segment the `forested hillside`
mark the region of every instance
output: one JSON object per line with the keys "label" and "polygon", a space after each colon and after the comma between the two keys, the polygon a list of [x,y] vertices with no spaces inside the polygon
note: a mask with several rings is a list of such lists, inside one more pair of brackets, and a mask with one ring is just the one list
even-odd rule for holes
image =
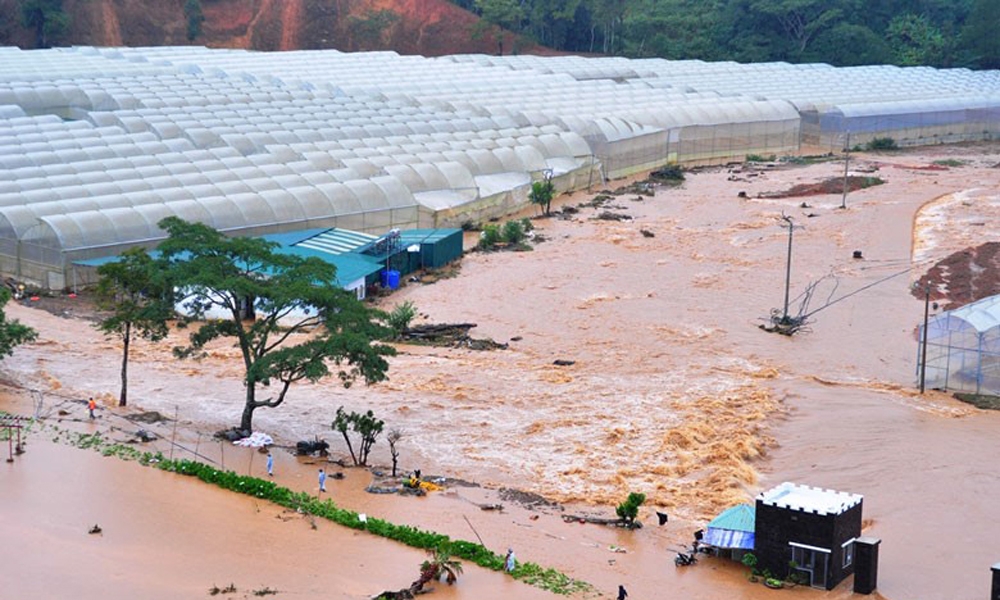
{"label": "forested hillside", "polygon": [[558,52],[703,60],[823,62],[841,66],[867,64],[927,65],[941,67],[1000,68],[1000,0],[147,0],[145,0],[0,0],[0,43],[31,47],[78,44],[143,46],[192,44],[265,50],[332,48],[342,50],[391,50],[411,54],[544,52],[548,47]]}
{"label": "forested hillside", "polygon": [[[394,50],[400,53],[432,56],[455,53],[496,53],[502,32],[508,49],[514,47],[514,35],[483,23],[476,15],[446,0],[0,0],[0,44],[32,48],[73,45],[130,46],[196,45],[269,51],[311,49],[334,49],[347,51]],[[521,48],[530,49],[530,40],[521,38]]]}
{"label": "forested hillside", "polygon": [[564,51],[678,59],[731,60],[742,62],[786,61],[793,62],[824,62],[840,65],[887,63],[901,65],[961,66],[1000,69],[1000,0],[453,0],[481,16],[487,22],[500,25],[547,46]]}

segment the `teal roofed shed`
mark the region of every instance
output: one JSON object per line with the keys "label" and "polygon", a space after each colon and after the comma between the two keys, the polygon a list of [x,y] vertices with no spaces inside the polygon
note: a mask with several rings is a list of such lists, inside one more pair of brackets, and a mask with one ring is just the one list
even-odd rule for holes
{"label": "teal roofed shed", "polygon": [[401,247],[411,249],[415,246],[419,246],[419,252],[408,252],[410,260],[409,271],[431,268],[440,268],[461,257],[463,252],[463,231],[459,229],[414,229],[401,231]]}

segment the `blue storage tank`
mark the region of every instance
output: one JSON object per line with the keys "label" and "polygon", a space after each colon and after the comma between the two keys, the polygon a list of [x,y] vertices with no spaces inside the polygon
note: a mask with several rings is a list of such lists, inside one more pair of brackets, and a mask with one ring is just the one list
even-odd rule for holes
{"label": "blue storage tank", "polygon": [[382,286],[393,290],[398,289],[400,282],[400,272],[397,270],[382,270]]}

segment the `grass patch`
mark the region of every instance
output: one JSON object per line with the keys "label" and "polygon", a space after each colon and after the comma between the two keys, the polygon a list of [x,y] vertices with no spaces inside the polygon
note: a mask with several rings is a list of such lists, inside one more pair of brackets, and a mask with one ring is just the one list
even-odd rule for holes
{"label": "grass patch", "polygon": [[961,167],[967,165],[968,163],[967,161],[956,159],[942,159],[938,160],[934,160],[932,164],[941,166],[950,167]]}
{"label": "grass patch", "polygon": [[973,405],[981,409],[996,410],[1000,410],[1000,396],[955,392],[954,397],[959,400]]}

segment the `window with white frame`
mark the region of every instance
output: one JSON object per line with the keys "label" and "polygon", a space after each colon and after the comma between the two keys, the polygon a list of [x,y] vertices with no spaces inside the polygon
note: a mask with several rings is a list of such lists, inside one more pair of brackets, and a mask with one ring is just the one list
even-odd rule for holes
{"label": "window with white frame", "polygon": [[843,568],[849,567],[853,562],[854,538],[844,544],[842,547],[843,561]]}

